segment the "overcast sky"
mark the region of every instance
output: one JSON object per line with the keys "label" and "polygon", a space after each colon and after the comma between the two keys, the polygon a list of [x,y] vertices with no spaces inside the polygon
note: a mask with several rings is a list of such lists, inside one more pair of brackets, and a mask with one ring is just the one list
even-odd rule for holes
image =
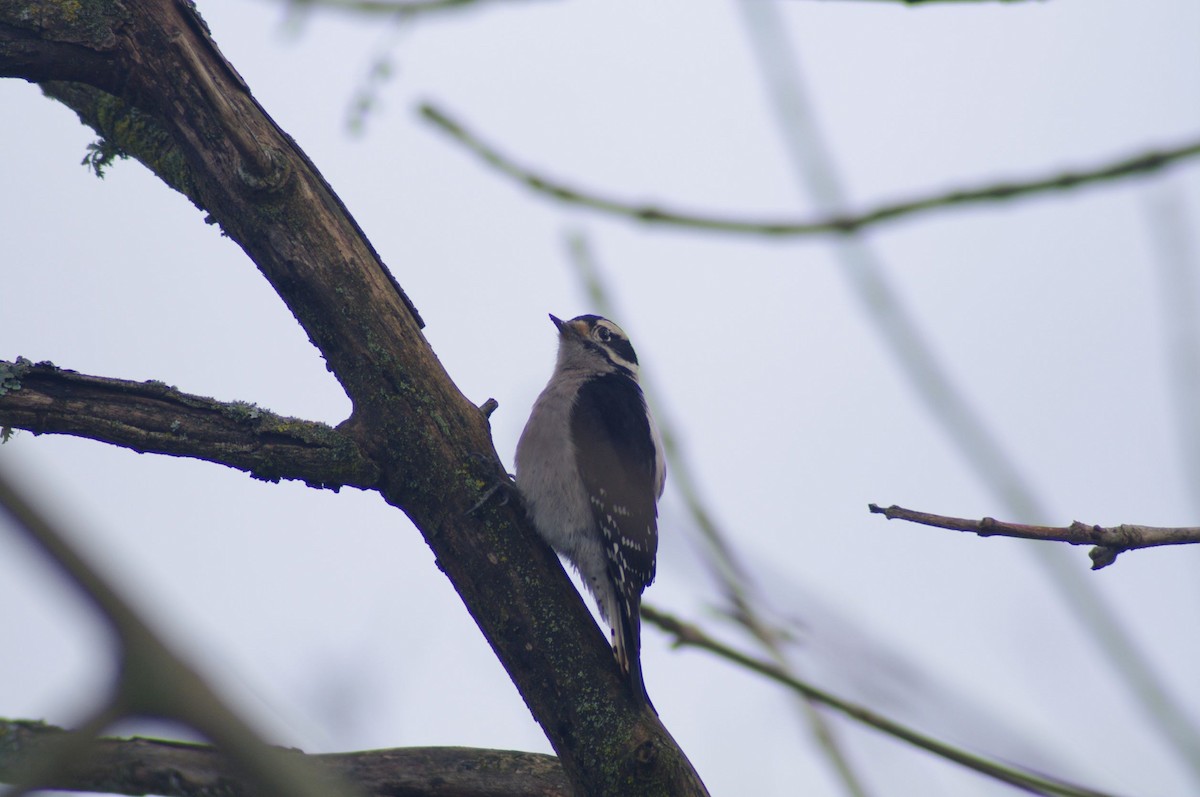
{"label": "overcast sky", "polygon": [[[584,188],[663,206],[739,217],[808,218],[820,208],[794,170],[744,13],[734,2],[501,2],[405,23],[339,14],[298,15],[271,1],[197,0],[217,42],[267,110],[321,169],[424,316],[431,345],[467,397],[500,401],[491,425],[505,462],[554,360],[555,333],[546,316],[593,312],[567,257],[566,234],[585,233],[661,405],[682,438],[706,498],[778,610],[795,622],[797,666],[831,689],[944,738],[1124,795],[1194,795],[1199,782],[1145,716],[1026,544],[915,527],[867,514],[869,501],[968,517],[1014,515],[923,405],[850,281],[847,250],[828,238],[770,239],[654,228],[552,203],[487,169],[415,113],[418,102],[433,101],[525,164]],[[90,441],[22,433],[0,449],[0,461],[76,531],[78,542],[273,742],[319,751],[439,744],[549,751],[549,746],[415,530],[375,494],[266,484],[212,464],[131,453]],[[1200,168],[1186,165],[1159,178],[898,220],[868,232],[864,242],[936,355],[1036,493],[1042,523],[1198,525],[1200,510],[1171,344],[1197,287],[1183,250],[1199,251]],[[898,2],[778,2],[811,109],[853,209],[949,188],[1089,166],[1200,135],[1200,6],[1192,0],[902,4]],[[242,252],[136,161],[119,163],[100,181],[78,164],[94,134],[30,84],[0,80],[1,359],[47,360],[82,373],[171,383],[183,390],[337,424],[350,404],[297,324]],[[656,707],[714,794],[840,794],[836,780],[780,690],[645,629],[644,670]],[[0,715],[72,724],[98,700],[113,670],[108,641],[89,609],[0,522]],[[1082,547],[1060,552],[1135,640],[1183,711],[1200,723],[1197,550],[1132,552],[1095,574]],[[646,600],[751,646],[713,612],[720,604],[671,481],[662,508],[659,578]],[[987,783],[841,722],[873,795],[985,793]],[[350,124],[364,91],[374,103],[358,134]]]}

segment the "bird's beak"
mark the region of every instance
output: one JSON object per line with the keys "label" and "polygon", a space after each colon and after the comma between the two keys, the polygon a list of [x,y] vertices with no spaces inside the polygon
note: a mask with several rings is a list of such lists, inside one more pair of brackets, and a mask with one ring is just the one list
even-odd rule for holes
{"label": "bird's beak", "polygon": [[549,317],[555,324],[559,332],[561,338],[569,336],[577,338],[587,338],[588,332],[585,322],[576,320],[568,321],[564,321],[551,314]]}

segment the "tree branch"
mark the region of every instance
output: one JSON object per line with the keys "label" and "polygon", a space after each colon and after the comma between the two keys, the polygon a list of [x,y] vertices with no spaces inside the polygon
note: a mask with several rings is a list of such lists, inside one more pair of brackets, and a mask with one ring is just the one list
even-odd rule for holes
{"label": "tree branch", "polygon": [[[67,80],[86,73],[93,84],[114,91],[118,90],[119,73],[112,57],[116,44],[120,20],[115,16],[94,12],[94,8],[82,3],[71,8],[59,3],[40,3],[35,14],[21,14],[21,4],[4,0],[0,5],[0,76],[19,76],[31,81]],[[87,19],[68,20],[73,13]],[[88,29],[84,36],[80,36],[81,29]]]}
{"label": "tree branch", "polygon": [[938,515],[906,509],[895,505],[885,508],[870,503],[869,512],[883,515],[888,519],[899,519],[934,527],[973,533],[983,537],[1000,536],[1034,540],[1064,542],[1074,545],[1095,545],[1089,555],[1093,562],[1092,569],[1097,570],[1112,564],[1119,554],[1129,550],[1160,546],[1200,543],[1200,527],[1158,527],[1128,524],[1106,527],[1074,521],[1068,527],[1049,527],[1003,522],[987,517],[977,520]]}
{"label": "tree branch", "polygon": [[336,489],[346,485],[368,490],[379,478],[379,467],[365,456],[354,439],[322,423],[283,417],[247,402],[223,402],[186,393],[157,381],[139,382],[84,375],[45,363],[33,364],[19,357],[15,362],[0,361],[0,426],[29,430],[35,434],[52,433],[84,437],[138,451],[196,458],[239,469],[261,480],[297,479],[315,487]]}
{"label": "tree branch", "polygon": [[[420,331],[421,319],[350,215],[307,157],[258,105],[233,67],[223,58],[191,4],[174,0],[85,0],[63,5],[36,0],[0,0],[0,74],[40,81],[48,75],[114,93],[119,108],[135,108],[165,134],[189,181],[188,194],[252,259],[315,344],[354,405],[351,418],[339,427],[381,471],[375,489],[411,518],[550,740],[575,791],[593,795],[707,794],[692,765],[653,713],[640,708],[622,679],[607,642],[551,550],[535,534],[516,501],[480,501],[509,480],[491,442],[487,417],[458,391]],[[106,64],[100,76],[62,53],[64,43],[84,48]],[[138,158],[120,126],[108,128],[96,121],[111,144]],[[34,68],[24,53],[44,43],[45,56]],[[67,99],[89,124],[88,107]]]}
{"label": "tree branch", "polygon": [[256,793],[319,797],[334,793],[355,797],[349,787],[318,776],[304,760],[283,761],[283,755],[267,744],[221,700],[204,679],[160,638],[132,605],[68,542],[61,528],[43,513],[0,471],[0,508],[101,614],[119,644],[120,663],[113,688],[103,706],[84,723],[80,733],[63,735],[14,776],[17,784],[14,795],[24,794],[32,784],[49,780],[54,774],[85,761],[92,740],[117,719],[136,716],[174,719],[192,728],[221,747],[227,757],[244,774]]}
{"label": "tree branch", "polygon": [[[307,756],[298,750],[281,751],[284,759],[301,759],[353,786],[364,796],[391,797],[400,793],[414,797],[454,794],[463,797],[565,797],[571,793],[561,765],[554,756],[522,752],[460,748],[409,748]],[[142,738],[103,738],[90,741],[84,766],[56,771],[51,778],[33,785],[42,788],[137,795],[155,794],[167,797],[206,797],[215,793],[238,797],[255,793],[243,781],[243,776],[213,746]],[[0,720],[0,781],[11,782],[75,734],[39,722]]]}
{"label": "tree branch", "polygon": [[493,168],[539,193],[564,202],[647,223],[716,232],[784,237],[829,234],[849,234],[880,223],[942,208],[1007,200],[1046,192],[1059,191],[1156,172],[1184,160],[1200,156],[1200,139],[1120,158],[1092,167],[1065,171],[1051,176],[1008,181],[942,192],[933,192],[905,201],[881,204],[872,209],[856,214],[841,214],[808,220],[766,220],[738,219],[711,214],[685,212],[654,205],[635,203],[575,187],[522,165],[487,142],[434,105],[425,104],[419,109],[424,118]]}
{"label": "tree branch", "polygon": [[876,730],[972,770],[1035,794],[1069,797],[1111,797],[1104,793],[1010,765],[999,763],[952,746],[885,717],[871,710],[837,697],[794,676],[778,664],[755,658],[713,638],[695,625],[683,621],[670,614],[642,604],[641,617],[671,635],[676,647],[694,647],[708,651],[777,682],[807,699],[823,705]]}

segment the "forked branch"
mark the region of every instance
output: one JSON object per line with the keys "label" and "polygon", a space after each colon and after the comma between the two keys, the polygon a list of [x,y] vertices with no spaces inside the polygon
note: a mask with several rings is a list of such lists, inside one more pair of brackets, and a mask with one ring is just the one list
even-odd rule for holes
{"label": "forked branch", "polygon": [[[168,0],[127,0],[123,2],[46,3],[39,0],[0,0],[0,76],[90,84],[98,92],[55,92],[106,138],[106,152],[129,153],[189,196],[248,255],[317,348],[354,405],[351,418],[339,427],[378,468],[380,475],[358,474],[413,521],[554,747],[574,791],[596,795],[653,794],[704,795],[704,786],[675,741],[651,712],[641,710],[625,688],[607,642],[549,548],[537,538],[515,501],[480,501],[508,480],[491,440],[487,416],[458,390],[421,331],[421,319],[339,198],[294,141],[274,123],[218,49],[193,4]],[[108,126],[106,120],[137,109],[139,124]],[[171,442],[169,426],[154,429],[162,448]]]}

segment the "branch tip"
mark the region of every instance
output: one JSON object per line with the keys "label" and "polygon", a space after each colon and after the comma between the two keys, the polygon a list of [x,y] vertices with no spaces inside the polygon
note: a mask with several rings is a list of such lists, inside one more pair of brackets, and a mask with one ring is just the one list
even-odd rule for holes
{"label": "branch tip", "polygon": [[1089,553],[1093,563],[1092,570],[1101,569],[1113,563],[1119,554],[1129,550],[1162,546],[1200,543],[1200,527],[1157,527],[1129,524],[1108,527],[1076,521],[1065,527],[1054,527],[1012,523],[986,516],[976,521],[915,511],[893,506],[884,513],[890,518],[895,517],[928,526],[972,533],[982,537],[1001,536],[1023,539],[1064,542],[1074,545],[1095,545]]}

